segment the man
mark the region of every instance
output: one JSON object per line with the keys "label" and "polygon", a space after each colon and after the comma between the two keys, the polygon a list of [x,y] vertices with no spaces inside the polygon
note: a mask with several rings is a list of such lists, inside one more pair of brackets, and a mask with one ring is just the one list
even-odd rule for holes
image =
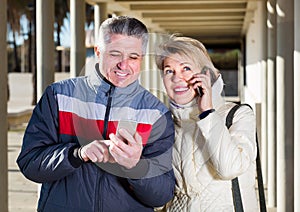
{"label": "man", "polygon": [[[142,58],[145,53],[148,40],[147,28],[138,19],[122,16],[106,20],[100,27],[99,45],[94,48],[99,62],[95,66],[93,73],[89,76],[70,79],[50,85],[47,89],[34,110],[24,136],[22,149],[17,161],[21,171],[29,179],[43,184],[38,205],[38,211],[113,211],[153,211],[154,207],[161,206],[170,200],[173,196],[175,181],[171,163],[171,151],[174,140],[174,128],[170,112],[166,108],[159,100],[139,85],[138,78],[141,67]],[[127,123],[121,127],[123,120]],[[132,133],[129,127],[135,128]]]}

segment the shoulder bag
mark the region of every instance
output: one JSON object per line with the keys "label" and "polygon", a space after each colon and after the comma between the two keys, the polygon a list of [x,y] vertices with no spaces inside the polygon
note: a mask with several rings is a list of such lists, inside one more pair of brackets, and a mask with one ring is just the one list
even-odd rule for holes
{"label": "shoulder bag", "polygon": [[[262,174],[261,168],[260,157],[259,147],[257,133],[256,131],[256,139],[257,151],[256,166],[258,185],[259,199],[260,211],[263,212],[267,212],[266,207],[264,189]],[[244,212],[243,207],[240,190],[239,186],[238,177],[237,177],[232,180],[232,192],[235,210],[235,212]],[[233,121],[234,114],[239,108],[240,107],[244,105],[248,106],[252,109],[250,105],[246,104],[237,104],[230,110],[226,118],[226,125],[228,129],[229,129],[232,124],[232,119]]]}

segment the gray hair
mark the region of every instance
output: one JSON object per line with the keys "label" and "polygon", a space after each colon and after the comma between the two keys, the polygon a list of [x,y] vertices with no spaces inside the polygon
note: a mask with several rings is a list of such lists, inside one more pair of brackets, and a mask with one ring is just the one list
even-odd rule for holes
{"label": "gray hair", "polygon": [[118,17],[113,17],[106,20],[101,24],[99,32],[98,41],[97,43],[100,47],[101,48],[107,44],[111,43],[111,36],[115,34],[119,34],[128,36],[132,36],[142,40],[142,42],[143,54],[147,53],[146,52],[148,41],[148,32],[147,28],[142,22],[135,18],[126,16],[116,16]]}

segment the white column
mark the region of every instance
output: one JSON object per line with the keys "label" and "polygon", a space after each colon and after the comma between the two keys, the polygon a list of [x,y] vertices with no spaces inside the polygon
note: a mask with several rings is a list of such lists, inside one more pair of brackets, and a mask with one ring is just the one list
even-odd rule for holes
{"label": "white column", "polygon": [[294,73],[293,74],[294,66],[293,60],[294,38],[294,0],[277,0],[277,46],[276,69],[276,88],[277,94],[276,98],[277,106],[277,211],[294,211],[294,85],[293,81]]}
{"label": "white column", "polygon": [[[143,61],[142,67],[141,70],[139,79],[142,86],[148,90],[150,90],[150,72],[151,66],[150,68],[151,58],[151,48],[150,33],[149,34],[149,42],[148,40],[147,50],[144,56]],[[150,29],[148,29],[149,33],[150,31]]]}
{"label": "white column", "polygon": [[157,76],[158,74],[155,62],[155,50],[156,38],[156,34],[154,33],[149,33],[149,41],[150,49],[149,53],[150,61],[150,89],[151,93],[155,95],[157,98],[158,94],[158,83]]}
{"label": "white column", "polygon": [[96,44],[99,32],[99,28],[102,22],[108,17],[107,10],[107,3],[96,3],[94,6],[94,32],[95,42]]}
{"label": "white column", "polygon": [[268,194],[268,207],[276,207],[276,91],[276,72],[275,68],[276,50],[276,5],[276,0],[270,0],[267,2],[268,16],[268,49],[267,72],[267,109],[268,113],[267,117],[268,121],[267,123],[268,145],[268,178],[267,182]]}
{"label": "white column", "polygon": [[84,75],[85,73],[84,69],[86,56],[85,41],[85,1],[83,0],[71,0],[70,3],[70,9],[71,37],[70,58],[70,75],[71,77],[75,77],[80,75]]}
{"label": "white column", "polygon": [[294,8],[295,16],[294,21],[295,35],[294,64],[295,64],[294,69],[294,102],[295,100],[294,107],[294,119],[295,117],[294,124],[295,133],[294,142],[294,157],[295,155],[294,161],[295,163],[294,168],[295,176],[294,174],[295,185],[294,189],[295,195],[294,193],[295,206],[294,211],[300,211],[300,156],[299,152],[300,148],[300,91],[300,80],[299,82],[300,76],[300,36],[300,11],[299,13],[300,7],[300,0],[296,0],[294,1],[295,5]]}
{"label": "white column", "polygon": [[[164,100],[164,95],[165,91],[163,83],[162,75],[161,74],[161,70],[158,69],[156,64],[154,65],[156,66],[158,73],[158,98],[165,103]],[[163,38],[161,33],[156,33],[157,41],[157,45],[158,45],[163,42]]]}
{"label": "white column", "polygon": [[267,13],[265,1],[260,1],[262,2],[258,2],[259,6],[259,13],[260,11],[262,18],[261,16],[262,23],[259,30],[260,34],[261,44],[264,44],[261,48],[261,56],[260,61],[262,77],[261,79],[262,81],[262,93],[261,114],[261,146],[260,150],[262,167],[262,173],[264,180],[264,185],[267,181],[267,169],[268,165],[267,160],[267,152],[268,148],[267,141]]}
{"label": "white column", "polygon": [[[3,51],[0,51],[0,62],[1,66],[0,71],[0,99],[2,100],[0,104],[0,145],[0,199],[1,211],[8,212],[8,166],[7,151],[8,153],[7,144],[7,131],[8,127],[7,122],[7,87],[8,83],[7,62],[7,58],[6,27],[2,27],[0,31],[0,47]],[[7,26],[7,0],[0,0],[0,26]]]}
{"label": "white column", "polygon": [[54,71],[55,73],[54,64],[54,53],[55,49],[54,40],[54,0],[36,0],[36,29],[37,33],[36,37],[37,53],[37,100],[39,100],[43,93],[46,87],[54,81]]}

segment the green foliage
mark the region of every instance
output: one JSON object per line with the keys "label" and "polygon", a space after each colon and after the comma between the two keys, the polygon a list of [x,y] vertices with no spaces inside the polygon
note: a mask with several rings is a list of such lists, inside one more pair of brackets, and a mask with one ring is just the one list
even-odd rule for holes
{"label": "green foliage", "polygon": [[237,49],[233,50],[232,50],[225,52],[218,52],[210,53],[210,56],[216,68],[224,70],[232,70],[237,69],[238,63],[238,59],[240,51]]}

